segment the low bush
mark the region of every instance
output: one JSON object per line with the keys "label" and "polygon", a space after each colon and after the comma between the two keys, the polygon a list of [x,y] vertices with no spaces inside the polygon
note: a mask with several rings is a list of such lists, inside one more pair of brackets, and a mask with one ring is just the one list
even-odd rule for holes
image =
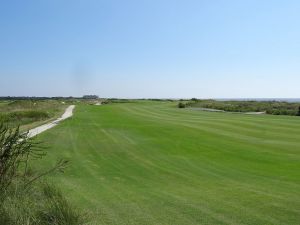
{"label": "low bush", "polygon": [[296,115],[299,116],[300,116],[300,107],[299,105],[298,111]]}
{"label": "low bush", "polygon": [[180,102],[178,104],[178,108],[185,108],[186,106],[184,103]]}

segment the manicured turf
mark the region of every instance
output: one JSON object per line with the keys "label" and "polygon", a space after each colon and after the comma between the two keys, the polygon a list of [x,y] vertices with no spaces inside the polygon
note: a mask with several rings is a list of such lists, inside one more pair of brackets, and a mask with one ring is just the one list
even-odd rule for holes
{"label": "manicured turf", "polygon": [[56,159],[63,157],[71,160],[72,164],[65,174],[52,175],[53,179],[63,190],[72,202],[96,215],[96,224],[177,225],[210,224],[242,224],[265,225],[269,224],[296,225],[300,224],[300,117],[256,115],[204,112],[176,108],[176,103],[160,102],[139,102],[137,103],[115,104],[100,106],[77,105],[74,117],[41,135],[40,139],[49,145],[48,156],[44,159],[43,167],[54,163]]}

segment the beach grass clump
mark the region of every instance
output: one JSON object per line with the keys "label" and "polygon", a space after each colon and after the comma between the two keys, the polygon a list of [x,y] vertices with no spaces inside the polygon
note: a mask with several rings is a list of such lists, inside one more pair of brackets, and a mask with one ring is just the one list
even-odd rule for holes
{"label": "beach grass clump", "polygon": [[41,159],[45,154],[44,149],[39,142],[28,138],[26,133],[20,132],[19,128],[13,129],[3,123],[0,123],[0,213],[0,224],[7,225],[80,225],[85,223],[83,214],[70,203],[56,186],[52,184],[51,185],[45,180],[45,176],[56,171],[63,171],[67,162],[66,160],[60,160],[56,165],[45,171],[32,169],[31,164],[32,160]]}

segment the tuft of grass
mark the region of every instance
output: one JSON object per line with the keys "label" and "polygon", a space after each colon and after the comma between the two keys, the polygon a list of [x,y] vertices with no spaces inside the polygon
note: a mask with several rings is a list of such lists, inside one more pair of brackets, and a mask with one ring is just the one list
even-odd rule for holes
{"label": "tuft of grass", "polygon": [[41,208],[41,210],[38,210],[38,217],[40,220],[39,224],[44,225],[52,224],[53,225],[75,225],[84,224],[84,217],[81,212],[71,206],[59,189],[46,183],[43,187],[43,194],[45,197],[44,207]]}
{"label": "tuft of grass", "polygon": [[53,185],[46,182],[39,183],[29,190],[24,191],[22,185],[15,183],[11,189],[5,194],[5,198],[2,198],[0,206],[0,224],[7,225],[78,225],[82,225],[86,223],[86,217],[81,211],[77,209],[71,204],[67,200],[63,195],[58,188]]}

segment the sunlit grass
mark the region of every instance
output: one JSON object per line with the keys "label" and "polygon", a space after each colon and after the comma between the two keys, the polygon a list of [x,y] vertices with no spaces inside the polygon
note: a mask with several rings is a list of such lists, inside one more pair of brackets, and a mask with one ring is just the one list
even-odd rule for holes
{"label": "sunlit grass", "polygon": [[298,117],[261,115],[250,115],[203,112],[177,108],[176,103],[164,102],[138,102],[136,103],[114,104],[100,106],[91,106],[81,105],[76,108],[74,117],[41,135],[40,139],[49,145],[48,155],[41,167],[54,163],[58,157],[71,159],[71,166],[64,175],[54,175],[53,179],[70,199],[79,206],[92,212],[95,216],[96,224],[154,224],[179,224],[284,224],[295,225],[300,223],[300,121]]}

